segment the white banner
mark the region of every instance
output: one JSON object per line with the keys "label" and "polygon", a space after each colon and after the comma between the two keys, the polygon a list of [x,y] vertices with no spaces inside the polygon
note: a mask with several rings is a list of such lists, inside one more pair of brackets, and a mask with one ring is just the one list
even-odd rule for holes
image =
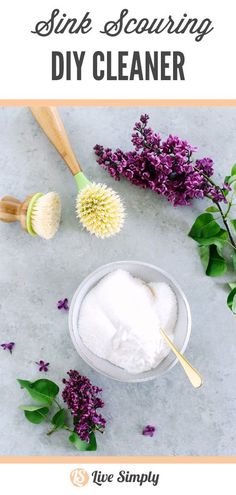
{"label": "white banner", "polygon": [[175,99],[234,99],[236,94],[235,85],[236,76],[235,61],[235,1],[225,0],[224,3],[210,0],[199,0],[195,2],[168,0],[161,2],[150,0],[146,2],[98,0],[48,0],[44,2],[34,2],[30,0],[9,0],[1,4],[0,52],[1,56],[1,99]]}
{"label": "white banner", "polygon": [[85,495],[92,495],[96,493],[119,493],[122,489],[122,494],[137,493],[168,495],[175,493],[183,495],[197,495],[207,493],[217,495],[224,493],[228,495],[235,495],[236,490],[235,473],[235,464],[229,464],[124,464],[82,464],[78,456],[78,464],[0,464],[0,484],[1,492],[6,494],[21,493],[25,495],[38,495],[54,493],[58,495],[68,495],[80,492]]}

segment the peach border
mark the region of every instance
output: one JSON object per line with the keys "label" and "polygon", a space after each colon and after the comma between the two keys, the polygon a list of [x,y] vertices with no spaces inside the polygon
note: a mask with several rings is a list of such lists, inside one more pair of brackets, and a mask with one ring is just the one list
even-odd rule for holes
{"label": "peach border", "polygon": [[[0,464],[81,464],[120,464],[124,463],[131,464],[223,464],[236,464],[236,456],[163,456],[159,457],[155,456],[101,456],[87,457],[79,456],[0,456]],[[236,106],[236,99],[168,99],[157,100],[141,99],[135,100],[123,99],[119,100],[97,99],[78,100],[70,99],[47,99],[43,100],[35,99],[13,99],[9,100],[0,100],[0,106],[47,106],[51,105],[56,106],[147,106],[176,106],[180,107],[213,106],[223,106],[227,107]]]}
{"label": "peach border", "polygon": [[102,456],[88,457],[79,455],[77,456],[12,456],[0,456],[0,464],[45,464],[119,464],[186,464],[236,464],[236,456],[168,456]]}
{"label": "peach border", "polygon": [[160,100],[148,99],[119,99],[114,100],[112,99],[65,99],[16,99],[7,100],[0,100],[0,106],[47,106],[51,105],[56,106],[185,106],[236,106],[236,99],[164,99]]}

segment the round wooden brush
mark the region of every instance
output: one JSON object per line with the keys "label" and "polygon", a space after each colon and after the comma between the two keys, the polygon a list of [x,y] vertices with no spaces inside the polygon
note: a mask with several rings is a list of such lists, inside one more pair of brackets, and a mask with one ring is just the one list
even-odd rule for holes
{"label": "round wooden brush", "polygon": [[31,107],[31,111],[42,129],[61,156],[67,165],[75,179],[78,190],[78,194],[76,204],[76,209],[77,215],[84,227],[91,233],[101,238],[105,238],[117,234],[123,226],[124,220],[124,208],[118,195],[110,188],[102,184],[91,182],[86,178],[69,142],[63,123],[56,108],[52,107]]}
{"label": "round wooden brush", "polygon": [[22,202],[15,198],[10,196],[3,197],[0,201],[0,220],[4,222],[12,222],[19,221],[23,229],[28,233],[33,236],[37,235],[47,240],[52,238],[58,230],[61,214],[61,204],[59,195],[53,191],[46,194],[38,193],[29,196]]}

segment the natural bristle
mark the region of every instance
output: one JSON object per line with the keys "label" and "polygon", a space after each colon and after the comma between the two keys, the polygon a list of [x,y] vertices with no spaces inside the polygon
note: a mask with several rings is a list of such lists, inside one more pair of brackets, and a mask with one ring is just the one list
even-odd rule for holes
{"label": "natural bristle", "polygon": [[50,192],[37,199],[33,207],[31,215],[31,224],[33,229],[35,233],[46,240],[50,239],[54,236],[58,229],[60,221],[61,215],[61,203],[60,198],[58,194],[54,192]]}
{"label": "natural bristle", "polygon": [[124,208],[118,195],[110,188],[102,184],[91,183],[80,192],[77,197],[76,207],[77,215],[83,225],[90,233],[94,234],[98,237],[103,238],[109,237],[118,233],[122,228],[124,221]]}

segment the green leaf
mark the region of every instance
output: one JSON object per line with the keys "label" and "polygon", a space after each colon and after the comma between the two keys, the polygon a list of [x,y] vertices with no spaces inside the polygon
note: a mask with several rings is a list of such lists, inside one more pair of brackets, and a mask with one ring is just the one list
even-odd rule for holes
{"label": "green leaf", "polygon": [[210,213],[204,213],[199,216],[198,216],[193,225],[188,235],[192,238],[198,242],[202,239],[211,238],[209,237],[214,237],[221,231],[221,227],[220,226],[215,220],[212,214]]}
{"label": "green leaf", "polygon": [[223,251],[224,245],[220,244],[222,245],[219,245],[215,244],[216,246],[217,251],[220,257],[221,256],[223,258],[224,258]]}
{"label": "green leaf", "polygon": [[33,384],[29,381],[25,380],[17,379],[18,383],[20,384],[21,388],[26,388],[26,390],[28,386],[29,387]]}
{"label": "green leaf", "polygon": [[90,442],[88,443],[84,441],[82,441],[76,432],[73,432],[69,437],[69,441],[73,444],[76,449],[80,451],[95,451],[97,450],[97,446],[95,434],[92,432],[90,435]]}
{"label": "green leaf", "polygon": [[[229,186],[230,185],[236,181],[236,174],[233,175],[232,174],[228,181]],[[235,171],[236,173],[236,170]]]}
{"label": "green leaf", "polygon": [[224,259],[219,252],[219,250],[217,246],[212,245],[210,246],[199,246],[199,252],[202,264],[205,271],[206,275],[211,276],[219,276],[223,274],[227,269],[227,265]]}
{"label": "green leaf", "polygon": [[204,211],[209,212],[219,212],[219,209],[217,207],[213,206],[206,208],[206,210]]}
{"label": "green leaf", "polygon": [[[219,255],[223,257],[222,253],[225,245],[226,239],[227,241],[228,236],[227,232],[223,229],[220,229],[220,232],[216,235],[218,236],[207,238],[208,239],[203,238],[195,239],[198,243],[200,247],[203,246],[208,246],[215,245],[217,249]],[[205,257],[207,252],[207,248],[204,252],[204,250],[200,250],[200,257],[201,255]]]}
{"label": "green leaf", "polygon": [[49,397],[54,398],[59,392],[59,388],[56,383],[53,382],[47,379],[39,379],[32,384],[34,389],[43,394]]}
{"label": "green leaf", "polygon": [[236,233],[236,220],[235,219],[231,219],[233,220],[230,220],[230,224],[232,225],[235,235]]}
{"label": "green leaf", "polygon": [[231,175],[236,175],[236,164],[234,164],[231,169]]}
{"label": "green leaf", "polygon": [[199,246],[199,251],[200,257],[203,267],[206,273],[206,271],[209,263],[210,255],[210,247],[208,246]]}
{"label": "green leaf", "polygon": [[43,409],[42,405],[30,406],[26,405],[22,405],[18,407],[20,408],[20,409],[24,411],[29,411],[33,412],[38,410]]}
{"label": "green leaf", "polygon": [[231,289],[231,290],[235,288],[236,288],[236,282],[232,282],[228,283],[228,284]]}
{"label": "green leaf", "polygon": [[34,400],[43,404],[52,405],[53,399],[57,394],[59,391],[59,389],[57,385],[49,380],[45,379],[39,380],[33,383],[29,381],[25,380],[22,380],[18,379],[18,381],[22,388],[25,388],[29,394],[33,399]]}
{"label": "green leaf", "polygon": [[25,416],[28,420],[29,421],[35,424],[39,424],[45,420],[45,415],[47,415],[49,411],[50,410],[46,407],[42,408],[38,408],[40,409],[33,411],[25,410],[24,412]]}
{"label": "green leaf", "polygon": [[235,314],[236,314],[236,287],[230,291],[230,292],[227,299],[227,304],[230,310]]}
{"label": "green leaf", "polygon": [[97,450],[97,446],[96,437],[93,431],[90,435],[90,439],[89,446],[88,450],[91,451],[95,451]]}
{"label": "green leaf", "polygon": [[220,229],[219,233],[216,236],[207,238],[203,238],[195,239],[200,245],[204,245],[206,246],[213,245],[213,244],[220,248],[221,250],[225,244],[226,239],[227,241],[228,235],[225,229]]}
{"label": "green leaf", "polygon": [[43,404],[52,405],[52,399],[45,395],[39,392],[33,388],[33,383],[29,382],[29,381],[17,379],[22,388],[25,388],[29,394],[32,398],[34,400]]}
{"label": "green leaf", "polygon": [[220,256],[215,245],[211,245],[213,246],[210,246],[209,261],[206,271],[206,275],[214,277],[223,275],[226,271],[227,270],[227,266],[226,262],[222,256]]}
{"label": "green leaf", "polygon": [[64,426],[66,417],[66,411],[65,409],[61,409],[54,415],[51,421],[53,425],[57,428],[62,428]]}
{"label": "green leaf", "polygon": [[232,255],[232,261],[234,270],[236,271],[236,251],[234,251]]}
{"label": "green leaf", "polygon": [[69,436],[69,440],[74,446],[77,450],[84,451],[88,450],[88,448],[89,444],[86,442],[81,440],[77,433],[74,432]]}

